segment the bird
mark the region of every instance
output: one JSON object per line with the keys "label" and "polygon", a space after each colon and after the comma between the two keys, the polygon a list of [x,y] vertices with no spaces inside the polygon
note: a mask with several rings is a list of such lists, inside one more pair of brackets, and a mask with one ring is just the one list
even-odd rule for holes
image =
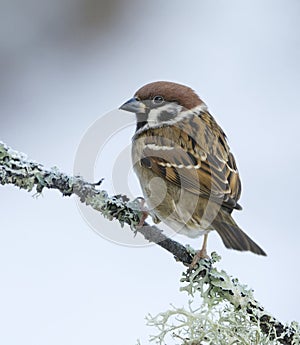
{"label": "bird", "polygon": [[207,251],[207,241],[209,232],[215,230],[220,236],[226,248],[242,251],[249,251],[259,255],[266,256],[266,252],[248,236],[237,224],[232,216],[233,210],[243,209],[238,202],[241,195],[241,182],[236,162],[234,157],[230,150],[225,133],[208,110],[207,106],[191,87],[169,81],[156,81],[147,84],[138,89],[132,98],[125,102],[119,109],[136,114],[136,128],[133,136],[131,149],[133,168],[139,180],[148,211],[156,223],[163,222],[176,231],[192,238],[204,235],[202,247],[195,256],[191,266],[195,265],[201,258],[208,258]]}

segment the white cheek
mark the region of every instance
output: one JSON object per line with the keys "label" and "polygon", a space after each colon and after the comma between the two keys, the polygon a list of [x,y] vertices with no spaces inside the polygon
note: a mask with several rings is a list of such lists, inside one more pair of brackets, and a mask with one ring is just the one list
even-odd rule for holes
{"label": "white cheek", "polygon": [[168,121],[163,121],[159,120],[159,117],[162,112],[168,112],[176,114],[174,117],[182,110],[182,107],[179,105],[175,103],[168,103],[160,107],[153,109],[151,109],[148,115],[148,123],[150,127],[155,126],[159,124],[166,123],[170,122]]}
{"label": "white cheek", "polygon": [[[159,109],[153,109],[149,112],[148,117],[147,123],[143,127],[136,131],[135,136],[134,134],[133,139],[137,138],[139,135],[150,128],[158,128],[162,126],[162,124],[169,125],[173,125],[189,117],[198,116],[203,112],[208,112],[207,107],[205,103],[203,103],[189,110],[183,110],[184,108],[176,103],[170,103],[165,105]],[[167,109],[171,110],[172,112],[176,111],[178,115],[173,119],[166,121],[159,121],[159,115],[161,111]]]}
{"label": "white cheek", "polygon": [[162,109],[160,108],[156,108],[151,110],[150,111],[148,115],[148,118],[147,122],[152,125],[154,125],[158,124],[158,118],[160,114]]}

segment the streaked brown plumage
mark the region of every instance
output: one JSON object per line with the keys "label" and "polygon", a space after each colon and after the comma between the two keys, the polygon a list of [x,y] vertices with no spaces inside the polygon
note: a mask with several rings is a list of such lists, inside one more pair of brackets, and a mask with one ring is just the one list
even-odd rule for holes
{"label": "streaked brown plumage", "polygon": [[137,123],[136,133],[133,138],[132,155],[135,171],[139,178],[146,201],[153,215],[177,231],[193,237],[205,234],[204,245],[198,256],[205,256],[207,235],[209,231],[216,230],[221,237],[226,247],[242,251],[249,251],[261,255],[266,255],[264,251],[241,230],[231,216],[233,209],[242,209],[238,202],[241,192],[241,184],[235,160],[227,143],[226,135],[208,111],[205,104],[192,89],[183,85],[162,81],[148,84],[139,89],[133,98],[121,106],[121,109],[136,113]]}

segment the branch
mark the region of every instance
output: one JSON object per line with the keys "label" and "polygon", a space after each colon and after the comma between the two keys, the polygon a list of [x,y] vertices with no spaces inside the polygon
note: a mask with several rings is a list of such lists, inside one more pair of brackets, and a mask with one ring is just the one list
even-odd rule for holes
{"label": "branch", "polygon": [[[237,278],[233,278],[224,271],[217,270],[213,265],[221,259],[216,253],[212,253],[212,258],[209,260],[201,260],[197,269],[193,272],[189,271],[183,274],[182,281],[189,283],[181,289],[186,291],[193,296],[196,292],[200,294],[203,299],[208,305],[212,309],[217,306],[219,307],[220,303],[226,301],[233,307],[231,317],[229,309],[224,308],[226,316],[222,315],[218,323],[223,323],[227,327],[235,329],[234,320],[236,325],[244,329],[244,334],[250,334],[251,327],[255,329],[256,326],[266,338],[267,344],[273,341],[286,345],[295,344],[300,344],[300,331],[298,323],[292,322],[290,326],[286,326],[267,313],[259,302],[254,299],[253,291],[240,283]],[[265,344],[262,340],[255,341],[258,335],[254,334],[252,341],[246,343],[257,344]],[[228,321],[232,322],[233,325],[229,326]],[[236,330],[231,333],[236,333]]]}
{"label": "branch", "polygon": [[[93,208],[110,220],[117,219],[121,225],[128,224],[133,231],[142,234],[146,240],[157,244],[174,255],[175,259],[188,266],[192,261],[193,256],[190,249],[164,235],[160,229],[147,223],[142,227],[137,227],[144,214],[137,200],[130,201],[125,195],[109,196],[106,191],[98,189],[102,180],[95,184],[87,182],[78,176],[70,176],[61,172],[56,168],[46,169],[39,163],[29,160],[25,154],[13,150],[5,144],[0,142],[0,185],[11,184],[30,192],[34,189],[39,195],[45,188],[58,190],[64,196],[77,195],[82,203]],[[223,271],[219,272],[211,266],[216,260],[202,260],[199,264],[197,271],[188,271],[184,279],[190,284],[186,288],[192,293],[192,289],[203,289],[203,283],[210,287],[209,291],[226,300],[237,310],[244,308],[251,321],[259,323],[261,331],[272,339],[276,339],[282,344],[296,344],[295,340],[299,335],[298,330],[290,326],[285,326],[268,314],[264,310],[245,289],[237,280],[230,277]]]}
{"label": "branch", "polygon": [[162,231],[155,226],[150,226],[146,221],[141,229],[137,226],[143,216],[143,212],[140,207],[138,200],[129,201],[128,197],[121,195],[109,196],[106,191],[97,188],[101,184],[102,180],[97,183],[90,183],[85,181],[79,176],[70,176],[61,172],[55,167],[47,169],[40,164],[36,162],[29,160],[25,154],[11,149],[5,144],[0,142],[0,185],[12,184],[29,192],[35,188],[38,194],[42,193],[44,188],[59,190],[63,196],[77,195],[82,203],[100,212],[102,215],[110,220],[117,219],[121,225],[128,224],[134,232],[138,232],[143,235],[146,240],[156,243],[173,254],[177,260],[188,266],[192,261],[192,256],[183,245],[165,236]]}

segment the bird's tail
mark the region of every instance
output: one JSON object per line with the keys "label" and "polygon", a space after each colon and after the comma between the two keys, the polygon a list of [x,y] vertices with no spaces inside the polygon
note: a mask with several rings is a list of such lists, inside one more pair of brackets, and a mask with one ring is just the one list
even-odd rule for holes
{"label": "bird's tail", "polygon": [[256,254],[266,256],[266,254],[247,234],[240,229],[233,219],[230,214],[225,211],[221,211],[216,218],[212,223],[215,229],[221,237],[224,244],[227,248],[229,248],[241,251],[250,251]]}

